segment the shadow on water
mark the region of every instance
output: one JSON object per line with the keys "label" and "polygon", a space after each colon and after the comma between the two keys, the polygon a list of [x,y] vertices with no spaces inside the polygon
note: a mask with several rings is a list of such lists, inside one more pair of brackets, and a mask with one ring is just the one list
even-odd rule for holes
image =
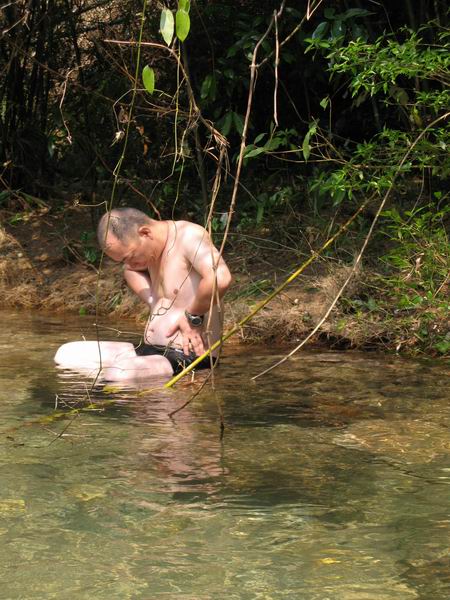
{"label": "shadow on water", "polygon": [[[0,449],[0,555],[7,597],[21,597],[32,583],[36,598],[61,597],[60,590],[72,598],[269,598],[363,600],[448,598],[449,586],[449,433],[448,372],[446,364],[353,353],[308,352],[297,356],[280,368],[253,382],[249,378],[279,358],[258,348],[239,354],[228,350],[215,379],[215,390],[208,384],[186,408],[170,419],[169,413],[181,405],[201,384],[201,377],[192,385],[183,382],[173,390],[124,390],[110,395],[99,385],[90,391],[89,380],[54,368],[51,357],[59,344],[90,330],[85,321],[67,322],[28,315],[9,315],[1,349],[3,389],[11,390],[5,399],[3,437]],[[8,577],[9,568],[27,560],[28,569]],[[225,437],[220,439],[220,413],[225,421]],[[56,396],[60,418],[54,419]]]}

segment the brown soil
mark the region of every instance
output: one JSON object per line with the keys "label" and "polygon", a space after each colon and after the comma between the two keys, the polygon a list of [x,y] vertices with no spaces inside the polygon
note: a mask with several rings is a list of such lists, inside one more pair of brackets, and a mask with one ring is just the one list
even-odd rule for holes
{"label": "brown soil", "polygon": [[100,279],[96,269],[86,261],[80,239],[84,231],[88,232],[93,228],[85,216],[85,210],[75,209],[58,214],[53,214],[46,208],[28,214],[16,225],[6,225],[0,229],[0,285],[4,307],[17,307],[44,310],[55,312],[95,312],[97,280],[99,293],[99,305],[102,314],[113,312],[115,302],[120,309],[118,314],[132,314],[133,302],[132,298],[119,305],[119,295],[123,287],[121,281],[120,272],[109,263],[105,262]]}

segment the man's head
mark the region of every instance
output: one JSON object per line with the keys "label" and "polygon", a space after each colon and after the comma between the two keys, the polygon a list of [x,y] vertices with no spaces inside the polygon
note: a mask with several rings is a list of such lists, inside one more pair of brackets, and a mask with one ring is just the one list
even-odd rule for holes
{"label": "man's head", "polygon": [[109,257],[118,262],[122,262],[132,270],[142,270],[148,267],[160,254],[162,250],[161,244],[155,227],[158,223],[149,218],[145,213],[133,208],[116,208],[103,215],[98,225],[97,234],[99,245]]}

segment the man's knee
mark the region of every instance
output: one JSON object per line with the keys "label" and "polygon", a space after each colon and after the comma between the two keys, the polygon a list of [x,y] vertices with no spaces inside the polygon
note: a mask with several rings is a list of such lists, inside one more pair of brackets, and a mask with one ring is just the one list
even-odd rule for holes
{"label": "man's knee", "polygon": [[57,350],[54,359],[57,364],[71,368],[90,368],[102,365],[106,367],[115,363],[120,356],[135,354],[133,344],[124,342],[92,341],[77,341],[64,344]]}

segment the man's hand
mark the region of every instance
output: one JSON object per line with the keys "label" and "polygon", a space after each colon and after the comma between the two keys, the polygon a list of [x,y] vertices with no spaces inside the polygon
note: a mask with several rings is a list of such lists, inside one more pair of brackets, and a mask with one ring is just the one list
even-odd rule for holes
{"label": "man's hand", "polygon": [[183,351],[185,355],[189,355],[192,350],[197,356],[201,356],[205,351],[204,342],[202,336],[203,331],[202,327],[192,327],[185,315],[181,315],[177,322],[175,324],[167,333],[167,337],[171,337],[178,331],[181,333],[183,345]]}

